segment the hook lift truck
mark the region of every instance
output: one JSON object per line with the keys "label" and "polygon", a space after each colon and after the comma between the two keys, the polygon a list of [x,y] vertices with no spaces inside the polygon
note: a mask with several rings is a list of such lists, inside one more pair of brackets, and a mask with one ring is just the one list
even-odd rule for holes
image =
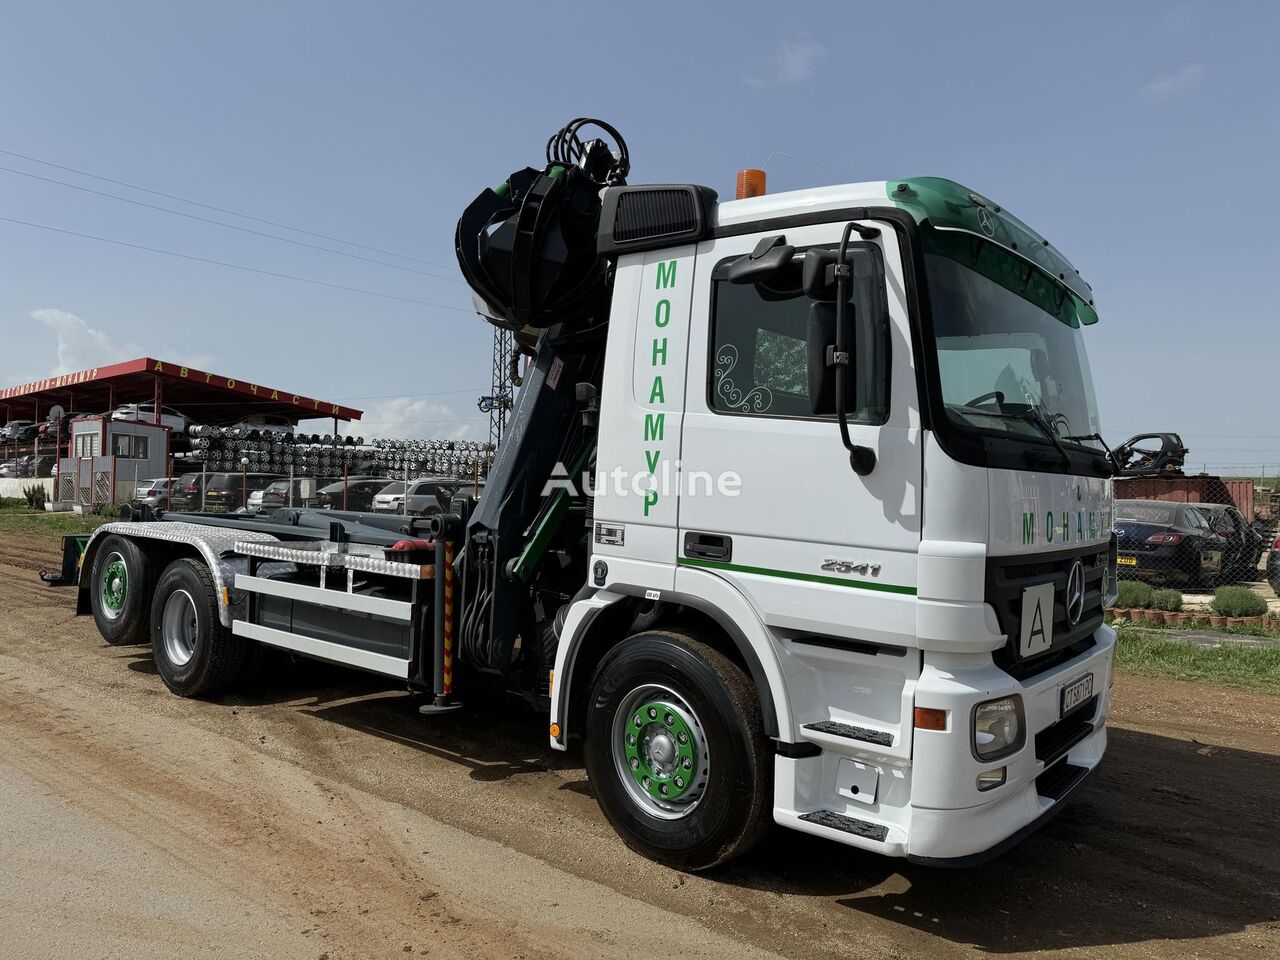
{"label": "hook lift truck", "polygon": [[1116,584],[1110,453],[1102,442],[1083,338],[1097,318],[1089,287],[1055,247],[990,199],[946,179],[916,178],[766,194],[761,171],[743,171],[734,202],[699,184],[628,185],[629,150],[607,123],[580,118],[551,138],[544,167],[522,169],[471,202],[456,225],[457,258],[480,316],[512,333],[529,366],[481,496],[457,495],[446,512],[428,519],[284,508],[268,519],[142,511],[65,546],[62,574],[109,644],[151,643],[160,678],[177,695],[206,698],[235,684],[255,643],[384,675],[425,696],[423,714],[456,708],[461,695],[496,682],[522,694],[547,724],[553,750],[580,742],[602,812],[635,851],[685,870],[708,869],[748,850],[770,821],[851,846],[937,865],[972,864],[1005,850],[1057,813],[1103,758],[1114,636],[1102,617]]}

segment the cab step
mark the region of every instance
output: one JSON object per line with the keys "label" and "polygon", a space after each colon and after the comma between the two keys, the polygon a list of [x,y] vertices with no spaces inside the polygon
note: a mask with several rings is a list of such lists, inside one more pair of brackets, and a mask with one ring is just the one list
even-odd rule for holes
{"label": "cab step", "polygon": [[823,720],[815,722],[804,724],[803,729],[819,733],[873,744],[886,747],[893,746],[893,735],[888,732],[853,725],[833,720]]}
{"label": "cab step", "polygon": [[805,822],[851,834],[862,838],[884,843],[889,832],[886,826],[851,817],[828,810],[820,810],[800,815],[799,819]]}

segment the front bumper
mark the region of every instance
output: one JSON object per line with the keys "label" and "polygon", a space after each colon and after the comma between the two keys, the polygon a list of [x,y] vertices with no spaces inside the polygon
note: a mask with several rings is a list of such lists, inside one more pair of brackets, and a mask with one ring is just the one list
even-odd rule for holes
{"label": "front bumper", "polygon": [[[988,654],[941,654],[928,650],[909,705],[904,705],[903,748],[873,751],[869,745],[805,736],[823,747],[818,755],[779,756],[776,762],[775,819],[781,824],[859,847],[932,865],[969,866],[999,855],[1046,823],[1081,791],[1105,753],[1115,633],[1104,625],[1093,634],[1093,647],[1043,672],[1020,681],[997,667]],[[971,715],[976,704],[1011,694],[1023,697],[1026,743],[1011,755],[987,763],[976,759],[972,749]],[[1062,689],[1089,673],[1093,675],[1093,698],[1061,717]],[[948,720],[944,731],[910,728],[911,706],[946,710]],[[978,774],[1005,768],[1005,782],[984,792],[977,789]],[[861,792],[845,787],[848,777],[864,778]]]}
{"label": "front bumper", "polygon": [[[1049,819],[1079,789],[1088,773],[1098,765],[1105,751],[1115,633],[1104,624],[1094,635],[1094,646],[1078,656],[1021,682],[994,667],[961,665],[954,656],[927,657],[916,693],[916,705],[947,708],[953,721],[946,731],[915,730],[912,770],[911,811],[908,856],[932,861],[992,856]],[[971,751],[970,714],[976,703],[1015,693],[1023,698],[1027,732],[1025,744],[1013,755],[989,762],[978,761]],[[1088,674],[1093,675],[1093,699],[1084,710],[1061,716],[1062,689]],[[977,774],[1002,767],[1007,771],[1004,784],[987,791],[976,790]],[[1064,763],[1080,772],[1079,778],[1062,790]]]}

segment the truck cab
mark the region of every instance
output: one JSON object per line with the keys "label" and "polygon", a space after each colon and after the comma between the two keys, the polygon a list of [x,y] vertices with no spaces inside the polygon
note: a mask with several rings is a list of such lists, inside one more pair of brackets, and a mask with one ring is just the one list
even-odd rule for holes
{"label": "truck cab", "polygon": [[[704,239],[626,254],[618,258],[600,402],[591,573],[595,593],[572,606],[558,650],[552,711],[559,749],[576,733],[573,685],[589,682],[576,663],[597,615],[624,596],[693,611],[730,635],[753,677],[772,749],[773,817],[779,823],[854,846],[930,862],[964,863],[992,855],[1052,815],[1103,757],[1114,636],[1102,612],[1115,583],[1111,483],[1084,345],[1087,327],[1096,321],[1089,290],[1060,253],[994,203],[951,181],[922,178],[783,193],[718,204]],[[848,434],[853,445],[872,451],[874,467],[864,474],[853,470],[834,415],[815,411],[809,366],[817,320],[800,278],[808,251],[836,250],[849,223],[857,224]],[[659,777],[642,778],[614,816],[682,817]],[[782,244],[795,249],[784,266],[757,282],[733,282],[734,264]],[[627,754],[625,724],[613,752]],[[638,773],[655,769],[642,755]]]}

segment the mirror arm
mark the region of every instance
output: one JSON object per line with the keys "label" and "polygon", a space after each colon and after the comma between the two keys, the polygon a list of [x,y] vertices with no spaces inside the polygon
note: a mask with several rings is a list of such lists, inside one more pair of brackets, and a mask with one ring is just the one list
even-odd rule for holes
{"label": "mirror arm", "polygon": [[836,343],[834,349],[828,351],[828,363],[837,367],[835,389],[836,410],[843,446],[849,451],[851,468],[860,476],[867,476],[876,466],[876,454],[872,448],[852,443],[848,430],[845,368],[850,364],[850,358],[846,336],[848,324],[848,301],[850,294],[851,269],[846,257],[851,233],[856,229],[862,237],[864,230],[874,230],[877,235],[879,230],[849,222],[844,228],[834,272],[837,283],[836,312]]}

